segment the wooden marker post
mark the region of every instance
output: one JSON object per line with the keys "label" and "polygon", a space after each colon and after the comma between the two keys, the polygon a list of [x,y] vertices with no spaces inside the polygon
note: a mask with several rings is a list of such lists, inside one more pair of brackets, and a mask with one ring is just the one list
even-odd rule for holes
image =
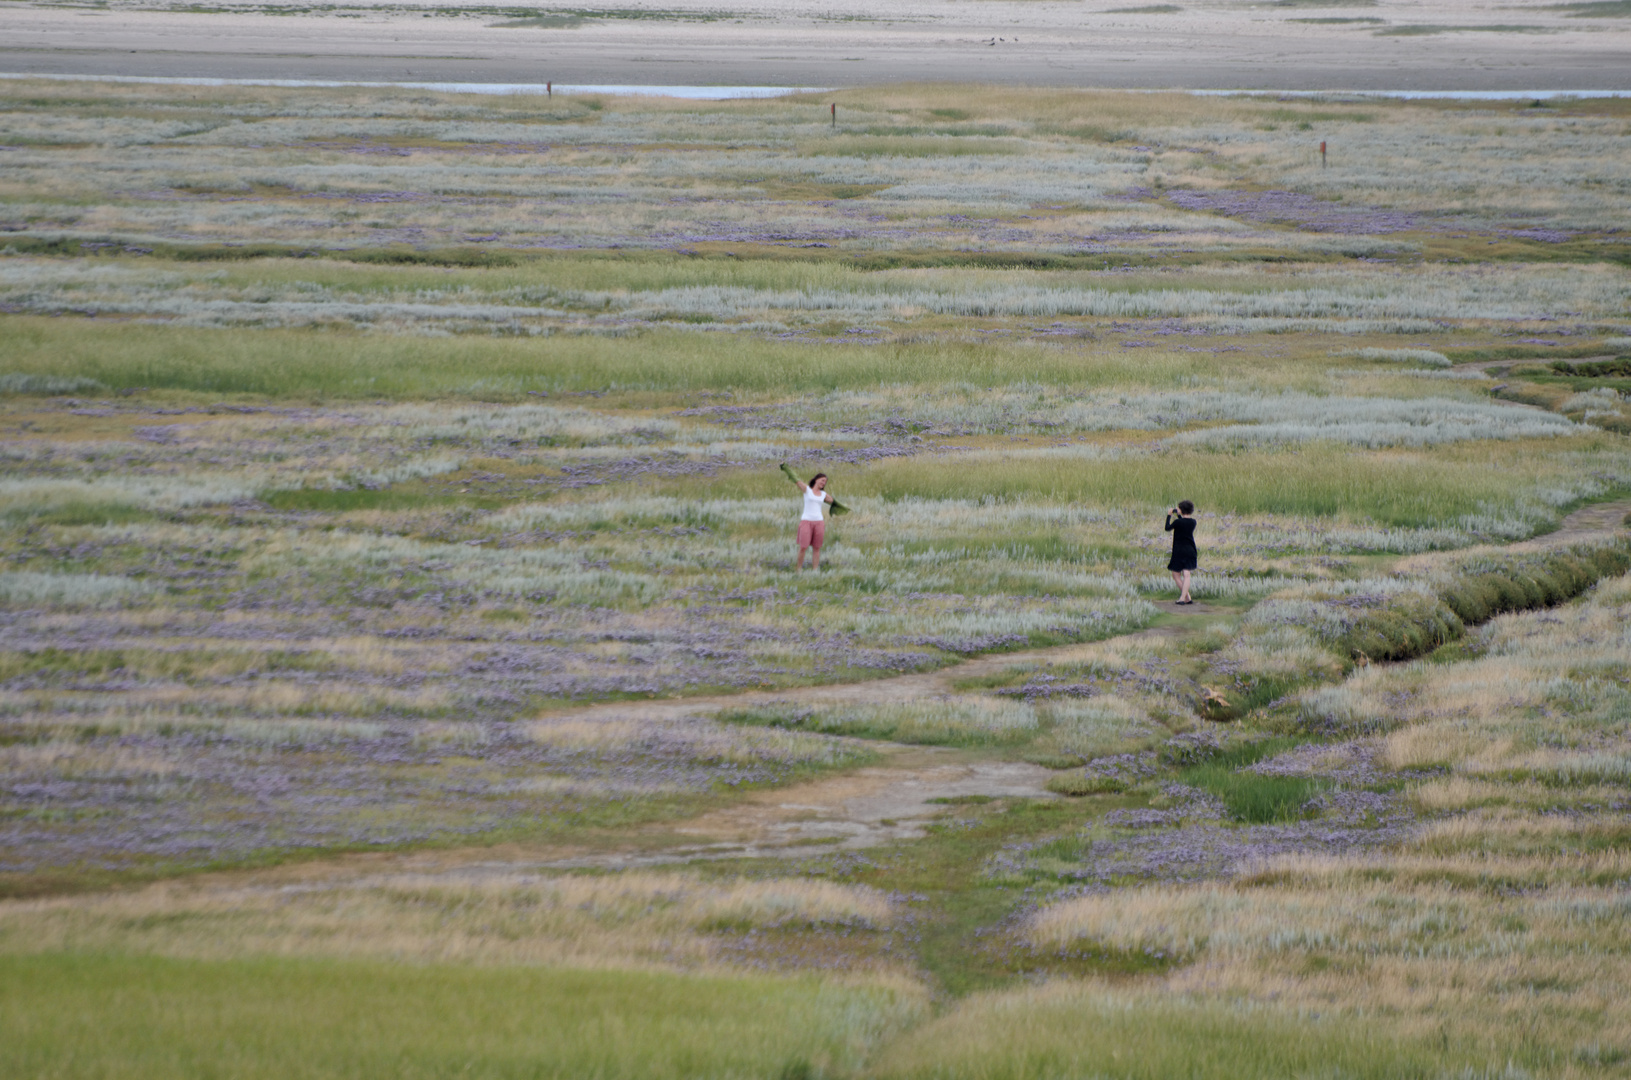
{"label": "wooden marker post", "polygon": [[1322,168],[1328,167],[1326,158],[1327,152],[1327,145],[1325,141],[1320,142],[1320,151],[1322,164]]}
{"label": "wooden marker post", "polygon": [[835,130],[836,126],[836,103],[831,104],[831,125]]}
{"label": "wooden marker post", "polygon": [[552,82],[546,82],[546,95],[552,98]]}

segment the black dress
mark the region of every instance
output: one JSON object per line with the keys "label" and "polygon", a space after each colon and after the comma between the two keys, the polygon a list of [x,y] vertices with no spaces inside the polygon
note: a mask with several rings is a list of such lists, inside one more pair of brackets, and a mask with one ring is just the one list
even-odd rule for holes
{"label": "black dress", "polygon": [[1180,516],[1176,518],[1169,514],[1165,524],[1165,530],[1174,533],[1172,552],[1168,567],[1169,571],[1195,570],[1198,565],[1198,553],[1194,538],[1196,523],[1194,518]]}

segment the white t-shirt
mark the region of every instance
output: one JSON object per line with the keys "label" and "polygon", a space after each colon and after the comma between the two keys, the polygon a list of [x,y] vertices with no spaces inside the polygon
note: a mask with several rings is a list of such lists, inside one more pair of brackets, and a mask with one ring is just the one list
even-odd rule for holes
{"label": "white t-shirt", "polygon": [[803,506],[802,521],[824,521],[823,508],[826,497],[826,491],[818,491],[812,488],[806,488],[803,493]]}

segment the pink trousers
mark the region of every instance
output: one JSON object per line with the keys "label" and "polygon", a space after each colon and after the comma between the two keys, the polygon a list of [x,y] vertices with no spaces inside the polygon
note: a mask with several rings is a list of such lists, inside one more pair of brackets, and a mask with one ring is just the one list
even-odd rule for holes
{"label": "pink trousers", "polygon": [[797,543],[799,548],[813,547],[818,550],[823,546],[825,522],[811,521],[800,521],[799,526]]}

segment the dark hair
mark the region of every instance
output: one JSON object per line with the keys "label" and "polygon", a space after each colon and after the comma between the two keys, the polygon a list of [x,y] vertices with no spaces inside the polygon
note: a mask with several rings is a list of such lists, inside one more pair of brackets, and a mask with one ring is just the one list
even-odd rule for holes
{"label": "dark hair", "polygon": [[827,474],[820,472],[811,478],[807,486],[813,489],[816,482],[823,478],[827,478]]}
{"label": "dark hair", "polygon": [[1186,499],[1181,501],[1177,504],[1180,512],[1185,515],[1192,514],[1194,510],[1194,505],[1192,501]]}

